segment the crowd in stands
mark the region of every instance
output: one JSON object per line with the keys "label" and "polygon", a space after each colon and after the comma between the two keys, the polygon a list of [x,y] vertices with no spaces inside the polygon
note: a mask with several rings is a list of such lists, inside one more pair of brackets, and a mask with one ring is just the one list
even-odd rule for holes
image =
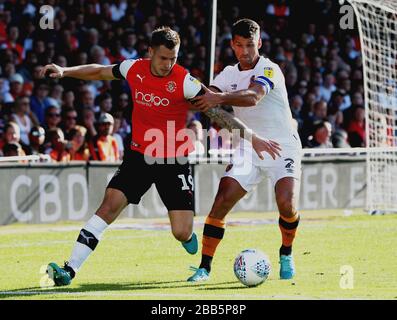
{"label": "crowd in stands", "polygon": [[[54,161],[89,160],[114,161],[121,160],[130,140],[132,104],[126,81],[84,81],[70,78],[52,79],[40,77],[40,70],[46,64],[55,63],[61,66],[72,66],[90,63],[115,64],[126,59],[146,58],[151,31],[166,24],[181,34],[181,47],[178,62],[193,75],[205,83],[209,35],[209,0],[104,0],[51,0],[47,1],[5,0],[0,3],[0,156],[49,154]],[[291,110],[304,147],[365,147],[365,126],[362,60],[358,35],[356,31],[342,32],[337,25],[338,3],[330,0],[313,0],[314,19],[306,19],[298,5],[301,1],[271,0],[251,1],[256,16],[249,16],[250,1],[229,1],[218,1],[218,17],[215,73],[236,62],[229,44],[231,37],[231,26],[238,18],[247,17],[254,18],[262,27],[261,37],[263,43],[261,53],[280,65],[285,77]],[[54,29],[40,29],[40,8],[42,4],[51,5],[55,10]],[[190,112],[186,125],[199,133],[204,122],[200,113]],[[218,127],[213,123],[209,128],[212,149],[227,147],[227,142],[217,137]]]}

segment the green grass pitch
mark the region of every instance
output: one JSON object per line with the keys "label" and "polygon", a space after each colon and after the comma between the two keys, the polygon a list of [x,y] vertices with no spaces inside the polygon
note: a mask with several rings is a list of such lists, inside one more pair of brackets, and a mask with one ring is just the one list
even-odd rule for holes
{"label": "green grass pitch", "polygon": [[[0,299],[141,299],[145,300],[178,299],[239,299],[397,299],[397,215],[370,216],[359,210],[354,210],[353,214],[345,216],[342,210],[301,211],[301,221],[294,247],[294,252],[297,274],[293,280],[279,280],[278,250],[281,238],[275,213],[233,213],[229,215],[225,237],[217,251],[210,280],[204,283],[192,284],[185,281],[190,274],[189,265],[198,266],[201,252],[194,256],[188,255],[167,229],[167,219],[145,220],[120,219],[104,235],[94,253],[86,262],[71,285],[67,287],[47,287],[46,276],[43,272],[47,263],[53,261],[60,264],[68,259],[82,223],[60,223],[49,225],[35,225],[17,224],[0,227]],[[272,265],[272,271],[267,281],[258,287],[247,288],[238,282],[233,273],[233,262],[236,255],[245,248],[257,248],[269,254]],[[201,240],[204,217],[195,217],[195,230]],[[141,231],[137,227],[144,226]]]}

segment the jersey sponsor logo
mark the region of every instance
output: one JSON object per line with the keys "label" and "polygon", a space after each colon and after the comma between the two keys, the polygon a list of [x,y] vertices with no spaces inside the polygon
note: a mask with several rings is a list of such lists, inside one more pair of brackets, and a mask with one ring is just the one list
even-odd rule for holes
{"label": "jersey sponsor logo", "polygon": [[141,83],[142,83],[144,78],[146,77],[144,76],[142,76],[138,74],[136,74],[137,78],[140,79]]}
{"label": "jersey sponsor logo", "polygon": [[274,76],[274,72],[273,68],[269,67],[265,67],[264,70],[264,76],[268,78],[272,78]]}
{"label": "jersey sponsor logo", "polygon": [[166,84],[166,88],[167,92],[171,93],[175,92],[176,88],[177,87],[176,82],[172,81],[170,81]]}
{"label": "jersey sponsor logo", "polygon": [[151,105],[158,106],[168,106],[170,103],[169,99],[165,98],[162,98],[153,94],[154,93],[144,93],[136,89],[135,92],[135,99],[137,103],[142,104],[148,106],[153,106]]}

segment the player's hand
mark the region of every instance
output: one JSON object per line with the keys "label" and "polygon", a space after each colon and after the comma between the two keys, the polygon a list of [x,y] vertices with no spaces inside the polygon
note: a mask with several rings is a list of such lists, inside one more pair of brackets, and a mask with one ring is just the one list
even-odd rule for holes
{"label": "player's hand", "polygon": [[281,157],[280,153],[281,149],[280,145],[276,142],[275,141],[261,138],[255,135],[253,135],[252,140],[252,144],[253,148],[261,160],[264,160],[262,153],[264,151],[266,152],[275,160],[277,156]]}
{"label": "player's hand", "polygon": [[219,97],[219,93],[216,93],[208,89],[206,86],[202,85],[202,87],[205,92],[205,94],[200,96],[197,96],[190,100],[190,101],[198,111],[205,112],[210,108],[217,107],[220,103]]}
{"label": "player's hand", "polygon": [[62,78],[64,75],[64,68],[55,64],[48,64],[41,69],[40,73],[40,77],[45,78],[43,77],[48,76],[51,78]]}

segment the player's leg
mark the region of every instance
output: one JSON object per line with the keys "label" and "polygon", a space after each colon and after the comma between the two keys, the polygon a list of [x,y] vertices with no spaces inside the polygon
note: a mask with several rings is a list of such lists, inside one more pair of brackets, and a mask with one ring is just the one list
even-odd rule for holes
{"label": "player's leg", "polygon": [[107,228],[109,224],[115,220],[128,203],[124,193],[119,190],[111,188],[107,188],[102,203],[94,216],[89,219],[85,226],[81,229],[77,240],[71,254],[69,262],[66,262],[63,268],[59,267],[56,263],[49,263],[47,270],[49,275],[54,281],[55,285],[69,285],[74,276],[81,266],[95,249],[102,235]]}
{"label": "player's leg", "polygon": [[240,184],[238,181],[230,177],[223,177],[220,182],[218,191],[210,212],[206,219],[203,232],[202,249],[202,260],[199,268],[206,268],[209,273],[211,269],[211,264],[217,247],[223,238],[225,229],[225,218],[235,205],[247,192]]}
{"label": "player's leg", "polygon": [[170,221],[172,233],[176,240],[180,241],[185,249],[189,254],[193,254],[197,253],[198,248],[197,237],[193,230],[193,223],[194,211],[190,210],[172,210],[168,212]]}
{"label": "player's leg", "polygon": [[195,272],[192,276],[188,278],[188,281],[193,282],[200,281],[204,281],[208,279],[211,268],[212,261],[216,250],[224,235],[225,229],[225,218],[234,206],[247,192],[245,189],[243,189],[239,182],[233,178],[229,177],[223,177],[220,182],[218,191],[214,202],[210,212],[205,221],[202,242],[202,253],[201,262],[199,268],[193,269]]}
{"label": "player's leg", "polygon": [[[80,232],[70,258],[62,269],[54,263],[50,263],[48,267],[48,274],[53,278],[56,285],[65,285],[69,284],[74,275],[96,247],[103,233],[106,229],[119,215],[122,210],[130,203],[138,204],[142,196],[148,189],[152,183],[152,179],[148,167],[144,161],[144,156],[136,152],[127,151],[122,163],[109,183],[107,187],[103,201],[96,213],[86,224]],[[146,179],[142,179],[138,182],[131,177],[136,177],[135,171],[140,173]]]}
{"label": "player's leg", "polygon": [[280,259],[280,279],[291,279],[295,273],[295,267],[292,252],[292,246],[296,233],[299,222],[299,216],[297,208],[299,197],[301,170],[301,150],[299,146],[284,145],[282,148],[282,156],[273,161],[270,166],[266,168],[267,174],[270,178],[275,191],[275,197],[279,213],[279,228],[281,232],[282,240],[282,244],[279,251]]}
{"label": "player's leg", "polygon": [[172,233],[177,240],[181,242],[182,245],[189,254],[195,254],[198,249],[197,237],[193,230],[194,204],[194,184],[190,166],[185,158],[181,159],[172,164],[157,164],[154,169],[156,173],[154,178],[156,187],[160,197],[168,210]]}
{"label": "player's leg", "polygon": [[232,164],[227,166],[224,176],[220,181],[217,194],[210,212],[206,219],[203,232],[202,247],[202,256],[200,265],[192,276],[188,278],[188,281],[203,281],[208,279],[214,255],[219,244],[223,238],[225,230],[225,217],[239,200],[256,185],[261,181],[262,177],[258,166],[253,163],[253,159],[258,156],[250,149],[245,149],[241,148],[236,150],[233,156]]}
{"label": "player's leg", "polygon": [[275,189],[276,200],[280,216],[279,217],[279,227],[282,237],[282,244],[279,251],[280,259],[280,279],[291,279],[295,273],[295,268],[292,253],[292,245],[295,237],[299,222],[299,215],[296,208],[297,198],[299,194],[299,180],[292,177],[284,177],[277,181]]}

